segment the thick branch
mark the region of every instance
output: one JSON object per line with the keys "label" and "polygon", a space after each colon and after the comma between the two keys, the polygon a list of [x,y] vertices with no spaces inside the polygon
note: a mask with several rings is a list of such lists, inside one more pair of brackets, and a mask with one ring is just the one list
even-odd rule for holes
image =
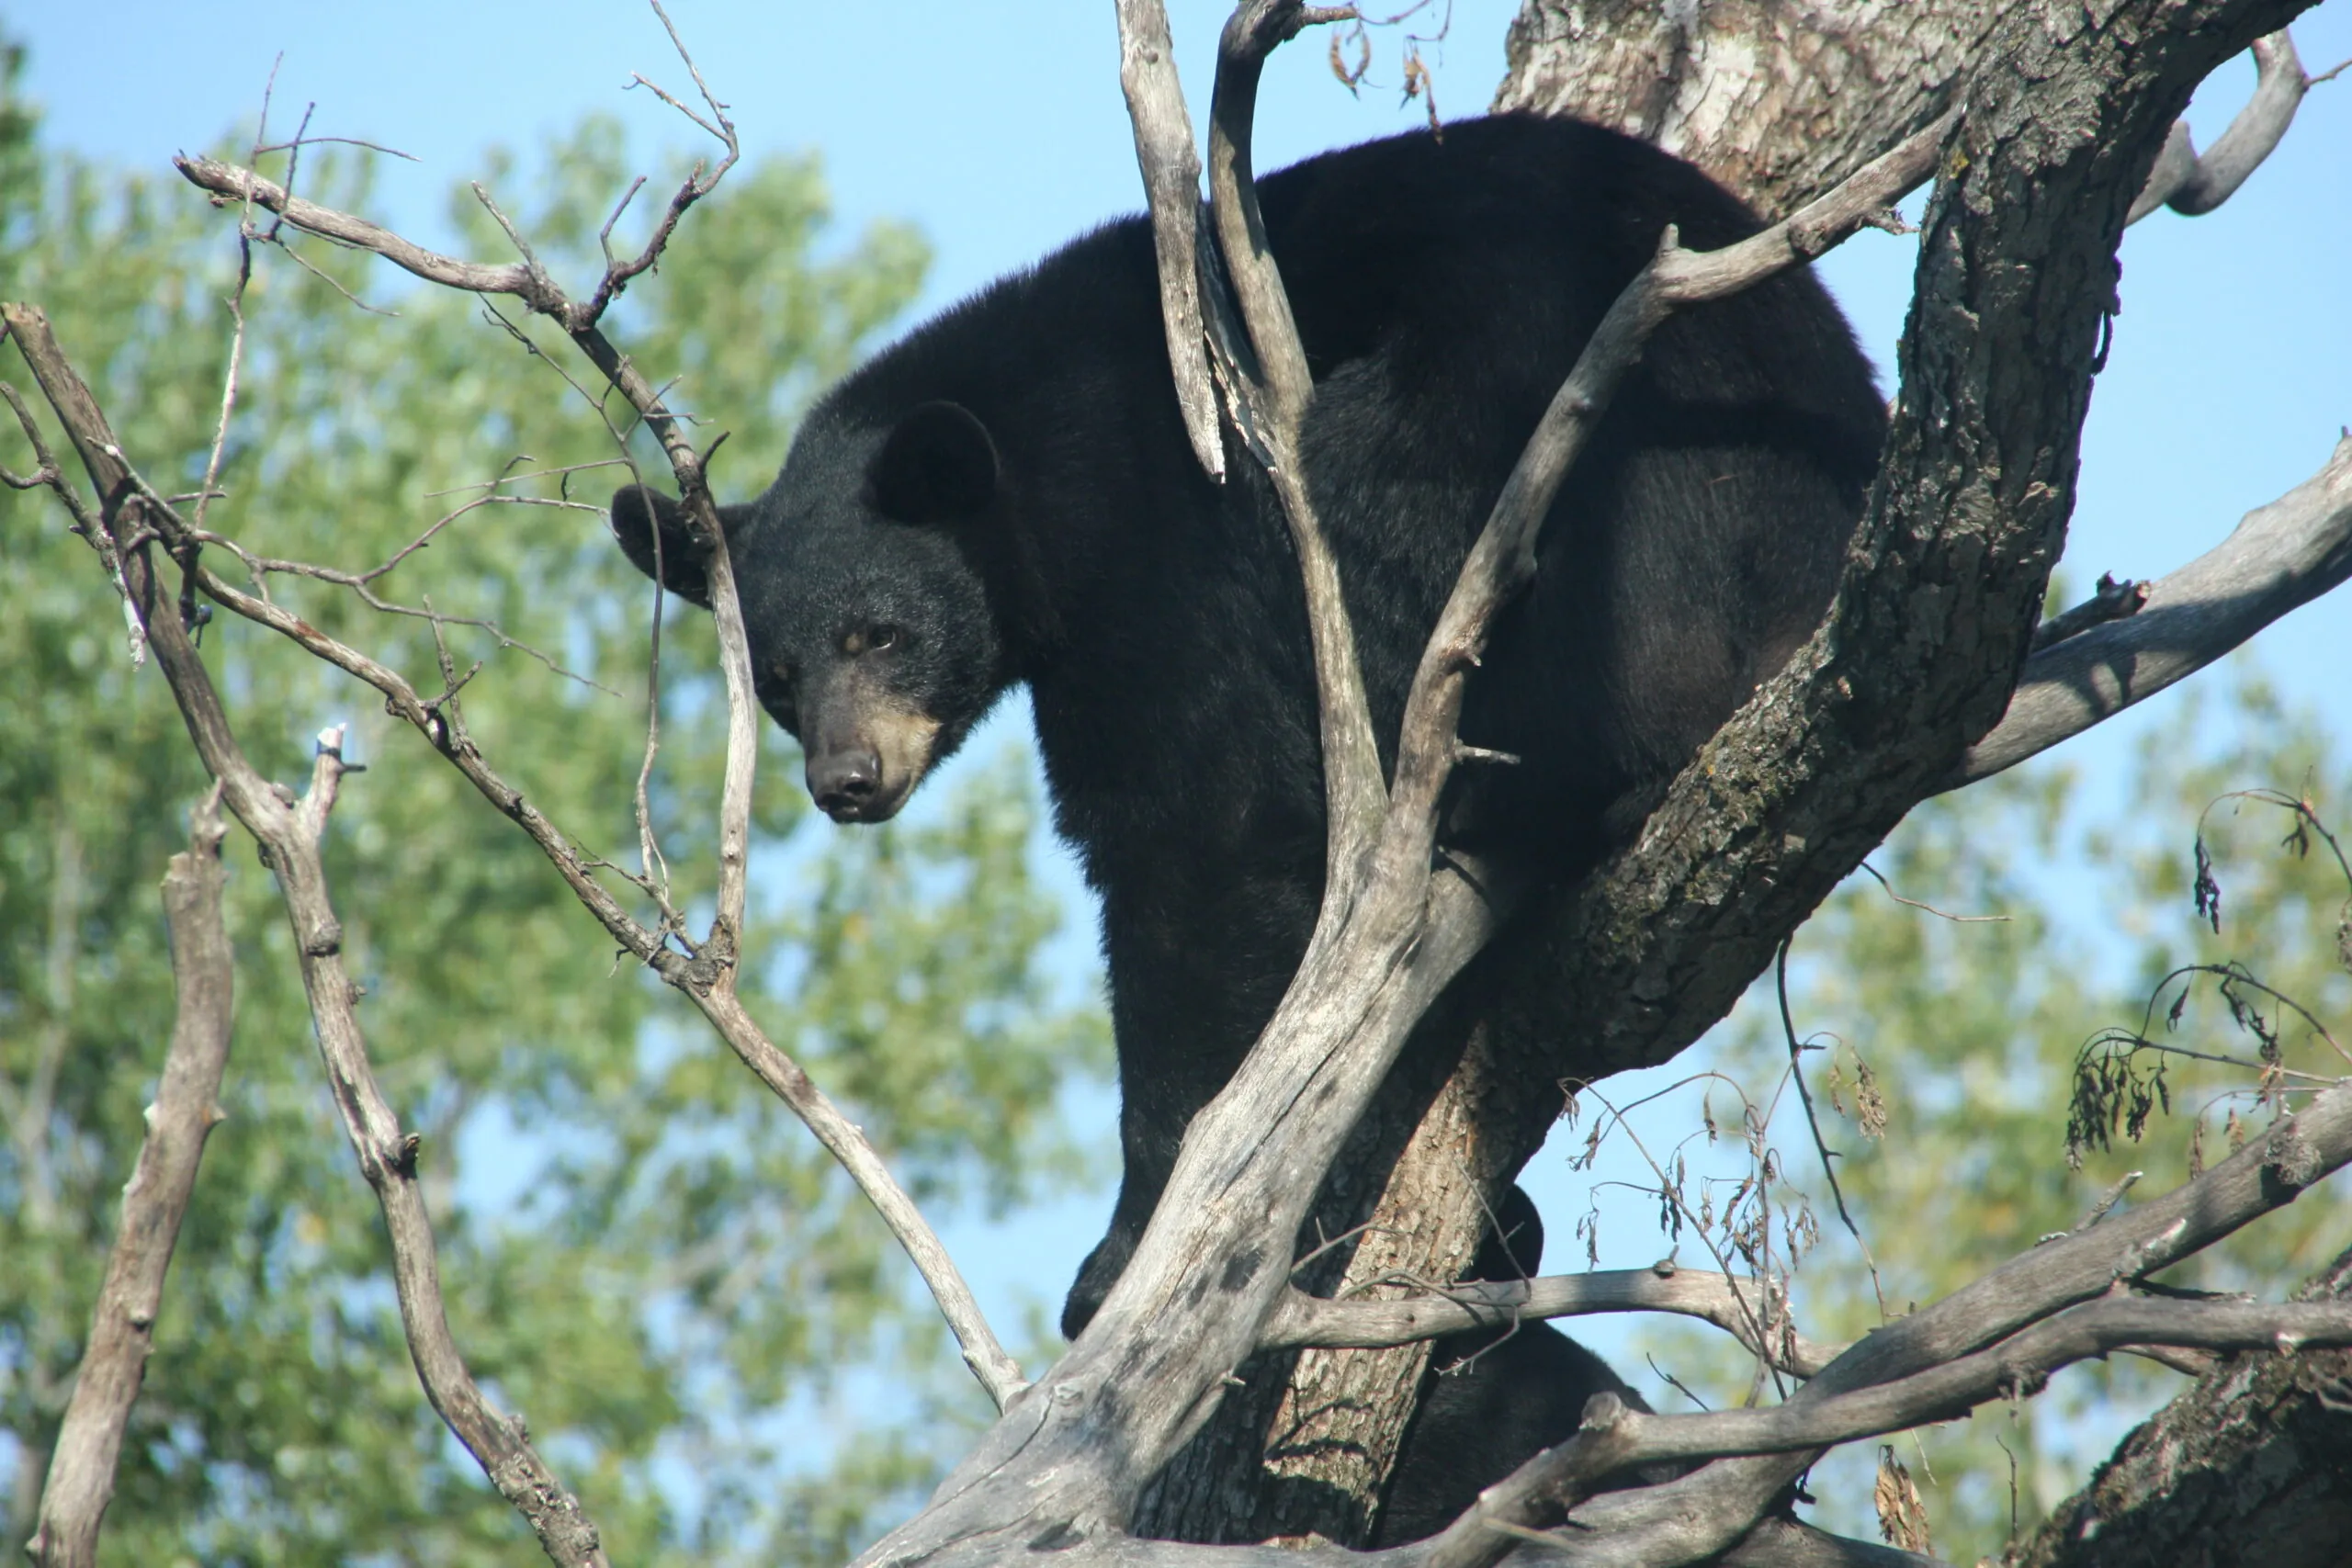
{"label": "thick branch", "polygon": [[2000,725],[1968,750],[1948,788],[1996,773],[2091,727],[2220,659],[2275,620],[2352,578],[2352,436],[2346,437],[2318,473],[2273,502],[2248,513],[2221,546],[2150,586],[2139,611],[2059,641],[2029,660]]}
{"label": "thick branch", "polygon": [[2257,66],[2257,85],[2252,96],[2211,149],[2200,157],[2196,152],[2186,120],[2176,120],[2145,186],[2133,203],[2127,221],[2135,222],[2164,206],[2188,217],[2207,214],[2226,201],[2282,141],[2311,83],[2303,71],[2289,32],[2284,29],[2256,41],[2251,48]]}
{"label": "thick branch", "polygon": [[[1325,912],[1314,940],[1319,943],[1354,900],[1386,812],[1386,790],[1338,569],[1306,488],[1299,457],[1301,423],[1314,390],[1306,355],[1269,242],[1251,176],[1252,120],[1260,76],[1267,55],[1306,26],[1353,15],[1348,8],[1309,8],[1294,0],[1241,0],[1223,29],[1211,108],[1208,163],[1211,220],[1224,269],[1251,351],[1249,362],[1227,367],[1243,420],[1280,501],[1300,566],[1317,679],[1327,814]],[[1178,220],[1161,214],[1156,191],[1154,226]]]}
{"label": "thick branch", "polygon": [[29,306],[1,306],[7,326],[74,444],[102,500],[101,524],[120,550],[132,601],[199,754],[230,808],[254,836],[279,882],[292,926],[320,1050],[346,1132],[386,1220],[403,1325],[421,1382],[436,1411],[533,1529],[550,1559],[562,1565],[604,1563],[596,1529],[530,1445],[522,1426],[492,1406],[467,1371],[446,1320],[429,1220],[416,1173],[417,1143],[405,1134],[376,1085],[356,1010],[358,991],[342,967],[340,923],[332,908],[321,857],[321,840],[343,771],[339,729],[322,736],[311,791],[292,804],[253,768],[236,741],[226,711],[154,567],[153,544],[121,549],[131,527],[148,506],[99,407],[59,349],[42,313]]}
{"label": "thick branch", "polygon": [[[2118,1284],[2155,1274],[2298,1196],[2352,1159],[2352,1085],[2338,1085],[2191,1183],[2138,1208],[2032,1250],[1924,1310],[1871,1333],[1837,1359],[1788,1402],[1792,1407],[1917,1375],[1970,1355],[2070,1306],[2105,1295]],[[1721,1461],[1664,1485],[1594,1497],[1572,1516],[1583,1529],[1617,1538],[1612,1551],[1594,1560],[1624,1564],[1691,1562],[1728,1546],[1735,1524],[1758,1517],[1812,1460],[1809,1451],[1791,1455]]]}
{"label": "thick branch", "polygon": [[35,1534],[25,1550],[40,1568],[93,1568],[103,1516],[112,1495],[122,1439],[152,1348],[165,1278],[208,1134],[223,1119],[216,1102],[231,1041],[234,964],[222,914],[221,821],[217,789],[198,802],[191,813],[191,849],[174,856],[161,886],[170,936],[177,1011],[155,1099],[145,1116],[147,1130],[122,1199],[122,1215],[94,1315],[92,1329],[51,1458]]}
{"label": "thick branch", "polygon": [[[2317,1568],[2335,1558],[2352,1529],[2352,1350],[2243,1356],[2211,1371],[2126,1438],[2088,1486],[2054,1510],[2014,1558],[2030,1568],[2133,1568],[2154,1562],[2260,1562],[2275,1568]],[[2301,1300],[2352,1300],[2352,1252],[2346,1252],[2298,1294]]]}

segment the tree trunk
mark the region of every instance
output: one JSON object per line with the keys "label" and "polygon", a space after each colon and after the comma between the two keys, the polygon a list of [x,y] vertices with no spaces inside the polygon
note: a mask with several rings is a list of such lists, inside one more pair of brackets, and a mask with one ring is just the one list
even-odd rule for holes
{"label": "tree trunk", "polygon": [[[2152,1562],[2184,1568],[2333,1568],[2352,1555],[2352,1351],[2337,1349],[2241,1356],[2199,1381],[2132,1434],[2084,1490],[2055,1510],[2019,1551],[2019,1568],[2134,1568]],[[2301,1300],[2352,1299],[2352,1249],[2298,1293]]]}
{"label": "tree trunk", "polygon": [[1649,141],[1700,165],[1768,217],[1782,216],[1946,109],[1961,68],[1979,55],[2003,11],[1974,0],[1846,0],[1830,6],[1790,0],[1706,0],[1672,6],[1650,0],[1526,0],[1506,42],[1509,72],[1491,107],[1586,118]]}
{"label": "tree trunk", "polygon": [[[1849,0],[1832,6],[1785,0],[1525,0],[1508,39],[1509,71],[1492,107],[1583,117],[1652,141],[1702,167],[1769,218],[1786,214],[1948,109],[1964,65],[1980,62],[2012,9],[1969,0]],[[1651,974],[1637,957],[1600,961],[1629,919],[1676,918],[1653,909],[1605,908],[1565,893],[1523,914],[1514,932],[1453,987],[1477,999],[1454,1025],[1450,1056],[1462,1064],[1408,1137],[1396,1126],[1351,1145],[1358,1185],[1402,1148],[1340,1284],[1363,1293],[1391,1275],[1454,1279],[1517,1171],[1540,1146],[1561,1109],[1563,1076],[1592,1077],[1663,1060],[1693,1040],[1770,961],[1770,942],[1726,942],[1705,976]],[[1421,1387],[1425,1346],[1385,1351],[1310,1351],[1298,1356],[1279,1398],[1270,1386],[1283,1368],[1261,1360],[1191,1448],[1155,1482],[1136,1523],[1139,1533],[1185,1540],[1240,1540],[1314,1535],[1361,1547],[1376,1525],[1380,1495]],[[2047,513],[2053,555],[2071,491],[2071,454],[2030,493],[2007,499]],[[1660,998],[1643,1022],[1609,1039],[1590,1032],[1589,1019],[1622,1015],[1624,991]],[[2080,417],[2044,407],[2065,430],[2067,451]],[[1366,1121],[1377,1122],[1406,1101],[1387,1094]],[[1267,1454],[1254,1469],[1240,1453],[1252,1446]],[[1326,1202],[1325,1214],[1355,1213],[1363,1208]]]}

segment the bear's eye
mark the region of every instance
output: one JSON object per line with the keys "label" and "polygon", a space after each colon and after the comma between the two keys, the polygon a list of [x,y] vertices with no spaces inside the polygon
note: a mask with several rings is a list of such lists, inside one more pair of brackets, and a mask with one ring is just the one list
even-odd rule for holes
{"label": "bear's eye", "polygon": [[887,649],[894,646],[899,637],[898,628],[886,625],[854,629],[844,635],[840,645],[844,655],[854,657],[871,651]]}
{"label": "bear's eye", "polygon": [[795,670],[791,660],[781,659],[770,660],[763,671],[769,682],[788,688],[794,677]]}

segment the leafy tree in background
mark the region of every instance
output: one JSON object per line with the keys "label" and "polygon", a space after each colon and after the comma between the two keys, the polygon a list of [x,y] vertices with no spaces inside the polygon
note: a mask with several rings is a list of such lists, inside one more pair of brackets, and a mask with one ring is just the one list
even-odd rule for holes
{"label": "leafy tree in background", "polygon": [[[361,690],[256,627],[215,623],[206,642],[259,765],[290,775],[320,724],[350,719],[365,773],[344,794],[329,847],[384,1087],[423,1137],[454,1322],[478,1369],[591,1497],[617,1558],[699,1562],[759,1544],[771,1559],[834,1559],[876,1506],[927,1482],[941,1448],[986,1411],[868,1209],[822,1152],[662,990],[603,950],[537,852],[420,748],[375,744],[388,726]],[[230,927],[238,953],[235,1035],[227,1088],[178,1249],[104,1542],[109,1562],[514,1562],[534,1550],[420,1396],[392,1305],[379,1220],[332,1117],[277,890],[240,838],[231,843]],[[155,885],[204,778],[161,679],[129,666],[119,611],[88,594],[89,554],[43,495],[0,494],[0,1529],[26,1539],[174,1008]],[[765,899],[751,945],[775,958],[748,991],[766,1027],[849,1102],[919,1196],[946,1206],[1015,1203],[1080,1165],[1055,1111],[1057,1086],[1105,1061],[1100,1018],[1056,1001],[1036,963],[1057,914],[1026,873],[1035,805],[1016,758],[998,759],[918,825],[802,839],[797,761],[778,754],[764,770],[755,817]],[[243,398],[211,524],[271,557],[380,562],[500,474],[609,458],[604,419],[471,299],[386,286],[356,257],[300,244],[309,272],[266,252],[250,291]],[[385,597],[497,625],[448,628],[474,732],[525,764],[516,782],[604,854],[634,862],[628,800],[644,736],[646,592],[569,488],[602,497],[610,469],[500,491],[374,586]],[[217,417],[236,254],[229,234],[184,192],[40,147],[28,107],[0,94],[0,297],[42,299],[136,451],[187,459],[158,484],[195,489]],[[650,360],[687,369],[694,409],[748,455],[780,451],[797,407],[913,296],[928,255],[913,231],[889,224],[832,246],[821,173],[807,157],[745,167],[695,218],[695,238],[628,296],[627,333]],[[546,150],[521,220],[551,264],[590,265],[611,192],[627,184],[622,132],[595,119]],[[426,622],[376,614],[341,587],[277,575],[272,593],[423,678],[437,657]],[[725,714],[712,689],[670,675],[662,738],[668,778],[714,779]],[[680,866],[707,863],[711,802],[655,792],[653,815]],[[309,194],[364,208],[371,160],[308,149],[297,177]],[[893,1438],[865,1430],[842,1400],[865,1367],[889,1376]],[[700,617],[667,629],[673,670],[712,668]],[[461,190],[451,211],[469,245],[503,243],[483,208]],[[709,896],[682,871],[681,902]]]}

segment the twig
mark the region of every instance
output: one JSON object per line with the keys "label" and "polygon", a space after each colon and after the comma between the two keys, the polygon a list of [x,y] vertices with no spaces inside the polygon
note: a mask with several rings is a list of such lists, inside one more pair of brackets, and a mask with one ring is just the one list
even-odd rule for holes
{"label": "twig", "polygon": [[[584,308],[584,320],[593,324],[632,278],[655,265],[683,215],[695,202],[710,193],[740,158],[740,141],[724,105],[716,99],[659,0],[650,2],[711,115],[707,120],[640,74],[632,78],[722,143],[727,151],[717,165],[707,170],[698,163],[674,195],[638,257],[615,264],[606,244],[606,271]],[[599,239],[605,241],[620,213],[618,207]]]}
{"label": "twig", "polygon": [[174,856],[161,887],[170,931],[177,1011],[155,1099],[145,1115],[146,1133],[123,1194],[121,1217],[72,1395],[51,1450],[36,1531],[26,1551],[39,1568],[92,1568],[102,1520],[113,1490],[120,1445],[152,1348],[164,1280],[209,1132],[223,1119],[216,1102],[231,1041],[233,962],[221,908],[224,876],[220,850],[225,832],[217,784],[191,811],[191,848]]}
{"label": "twig", "polygon": [[191,529],[202,532],[210,502],[214,497],[228,434],[238,395],[238,381],[246,333],[243,301],[252,276],[252,228],[249,220],[241,222],[238,237],[238,269],[235,286],[227,302],[234,325],[227,366],[223,375],[220,408],[214,438],[209,452],[205,471],[198,490]]}
{"label": "twig", "polygon": [[1787,981],[1787,962],[1792,938],[1782,939],[1775,964],[1776,996],[1789,1054],[1790,1071],[1797,1088],[1804,1114],[1840,1219],[1859,1247],[1870,1275],[1882,1322],[1888,1316],[1887,1303],[1873,1255],[1849,1212],[1835,1172],[1833,1153],[1827,1149],[1802,1068],[1802,1045],[1794,1030]]}
{"label": "twig", "polygon": [[1928,903],[1908,897],[1896,891],[1885,876],[1865,860],[1859,867],[1872,877],[1891,899],[1900,905],[1916,908],[1953,923],[2006,923],[2012,918],[2005,914],[1967,916],[1951,913]]}

